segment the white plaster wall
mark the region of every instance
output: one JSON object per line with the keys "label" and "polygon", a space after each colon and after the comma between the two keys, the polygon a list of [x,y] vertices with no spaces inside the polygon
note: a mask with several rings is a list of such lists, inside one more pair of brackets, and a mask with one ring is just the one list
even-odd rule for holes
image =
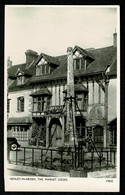
{"label": "white plaster wall", "polygon": [[60,105],[63,105],[64,103],[63,98],[64,100],[64,94],[63,93],[64,89],[63,85],[58,86],[60,85],[53,85],[52,88],[52,106],[58,106],[59,104],[59,87],[60,89]]}
{"label": "white plaster wall", "polygon": [[60,88],[60,96],[61,102],[60,102],[62,106],[64,104],[64,100],[63,102],[64,97],[63,94],[64,96],[63,91],[63,85],[61,85]]}
{"label": "white plaster wall", "polygon": [[109,83],[108,94],[108,120],[110,121],[116,117],[117,115],[117,79],[112,79],[112,81],[111,79]]}
{"label": "white plaster wall", "polygon": [[[29,90],[25,90],[19,91],[9,92],[9,94],[8,98],[11,99],[10,104],[10,110],[9,117],[26,117],[26,116],[28,117],[31,112],[30,113],[31,109],[31,103],[32,97],[28,95],[32,94],[31,93],[31,89]],[[24,112],[18,112],[17,109],[17,98],[21,96],[24,96]]]}
{"label": "white plaster wall", "polygon": [[99,103],[99,87],[98,83],[94,82],[94,103]]}
{"label": "white plaster wall", "polygon": [[93,84],[94,83],[90,82],[88,84],[89,95],[88,104],[92,104],[93,102],[93,96],[92,98],[93,92]]}
{"label": "white plaster wall", "polygon": [[105,102],[105,94],[103,90],[101,89],[103,88],[100,88],[101,94],[101,101],[100,101],[103,105]]}

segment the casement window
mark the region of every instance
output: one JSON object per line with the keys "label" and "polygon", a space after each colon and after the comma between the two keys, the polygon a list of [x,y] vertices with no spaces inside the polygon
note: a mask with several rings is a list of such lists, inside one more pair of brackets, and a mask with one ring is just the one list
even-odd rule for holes
{"label": "casement window", "polygon": [[7,99],[7,113],[11,112],[10,111],[10,99]]}
{"label": "casement window", "polygon": [[76,99],[77,103],[76,107],[76,111],[80,110],[83,111],[87,111],[87,101],[88,103],[87,98],[88,100],[87,94],[79,93],[80,94],[76,94]]}
{"label": "casement window", "polygon": [[24,112],[24,97],[18,97],[17,100],[17,111],[20,112]]}
{"label": "casement window", "polygon": [[94,142],[97,143],[103,143],[103,128],[104,127],[98,126],[94,128]]}
{"label": "casement window", "polygon": [[23,85],[24,83],[24,76],[18,76],[17,79],[17,85]]}
{"label": "casement window", "polygon": [[83,58],[77,58],[75,59],[74,60],[74,70],[81,70],[79,69],[85,68],[86,70],[86,60]]}
{"label": "casement window", "polygon": [[50,74],[50,66],[47,64],[40,64],[42,65],[37,65],[36,68],[36,76],[44,75],[49,74]]}
{"label": "casement window", "polygon": [[48,97],[43,96],[39,96],[37,97],[33,97],[33,112],[41,112],[46,111],[47,108],[50,104],[50,98]]}

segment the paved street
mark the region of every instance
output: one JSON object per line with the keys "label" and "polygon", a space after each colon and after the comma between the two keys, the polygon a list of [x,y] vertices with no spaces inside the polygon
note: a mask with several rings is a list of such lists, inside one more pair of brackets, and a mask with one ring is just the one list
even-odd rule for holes
{"label": "paved street", "polygon": [[20,172],[19,171],[9,170],[7,172],[9,176],[35,176],[33,174]]}

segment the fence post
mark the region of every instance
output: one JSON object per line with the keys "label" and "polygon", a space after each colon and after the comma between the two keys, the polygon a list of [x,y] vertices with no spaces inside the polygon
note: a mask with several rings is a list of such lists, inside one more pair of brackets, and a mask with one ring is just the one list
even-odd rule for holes
{"label": "fence post", "polygon": [[62,159],[63,151],[61,151],[61,172],[62,170]]}
{"label": "fence post", "polygon": [[80,146],[78,144],[78,168],[80,164]]}
{"label": "fence post", "polygon": [[18,151],[16,149],[16,164],[17,166],[18,155]]}
{"label": "fence post", "polygon": [[76,163],[77,157],[76,154],[77,153],[76,149],[77,151],[76,146],[75,144],[75,169],[76,167]]}
{"label": "fence post", "polygon": [[101,157],[101,153],[100,151],[99,158],[99,169],[101,172],[101,161],[102,155]]}
{"label": "fence post", "polygon": [[43,159],[43,150],[41,148],[41,167],[42,169]]}
{"label": "fence post", "polygon": [[32,147],[32,166],[34,166],[34,149]]}
{"label": "fence post", "polygon": [[24,166],[25,164],[25,146],[24,148]]}
{"label": "fence post", "polygon": [[91,169],[93,172],[93,150],[91,153]]}
{"label": "fence post", "polygon": [[82,154],[82,166],[84,169],[84,159],[85,161],[84,156],[85,153],[83,149]]}
{"label": "fence post", "polygon": [[73,160],[73,151],[72,154],[72,169],[73,167],[73,163],[74,165]]}
{"label": "fence post", "polygon": [[107,155],[107,168],[105,169],[108,169],[108,151],[106,151]]}
{"label": "fence post", "polygon": [[115,159],[116,151],[114,149],[114,167],[115,165]]}
{"label": "fence post", "polygon": [[52,149],[51,151],[51,170],[52,168]]}

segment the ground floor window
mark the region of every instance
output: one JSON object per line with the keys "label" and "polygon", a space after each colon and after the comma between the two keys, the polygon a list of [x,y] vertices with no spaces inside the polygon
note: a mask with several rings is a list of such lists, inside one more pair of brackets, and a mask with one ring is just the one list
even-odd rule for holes
{"label": "ground floor window", "polygon": [[103,128],[102,126],[97,126],[93,129],[94,141],[96,145],[96,146],[101,147],[103,146],[103,138],[104,140],[103,135],[103,131],[104,133]]}
{"label": "ground floor window", "polygon": [[17,140],[27,141],[29,137],[29,130],[28,126],[22,126],[18,125],[16,126],[12,126],[8,128],[8,132],[9,130],[8,135],[9,136],[11,136],[17,138]]}
{"label": "ground floor window", "polygon": [[117,143],[117,131],[116,126],[112,126],[111,128],[110,126],[110,140],[111,138],[110,142],[111,144],[116,145]]}

